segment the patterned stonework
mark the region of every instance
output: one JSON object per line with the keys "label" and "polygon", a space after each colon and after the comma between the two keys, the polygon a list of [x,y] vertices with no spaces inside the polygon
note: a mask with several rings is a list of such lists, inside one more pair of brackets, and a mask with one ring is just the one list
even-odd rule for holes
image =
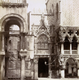
{"label": "patterned stonework", "polygon": [[[74,36],[75,37],[76,37],[78,43],[79,41],[79,28],[77,27],[78,28],[74,27],[61,27],[57,29],[57,37],[58,35],[57,39],[58,41],[63,42],[64,42],[66,36],[67,38],[68,36],[68,39],[71,43]],[[59,37],[59,38],[58,39],[58,37]]]}

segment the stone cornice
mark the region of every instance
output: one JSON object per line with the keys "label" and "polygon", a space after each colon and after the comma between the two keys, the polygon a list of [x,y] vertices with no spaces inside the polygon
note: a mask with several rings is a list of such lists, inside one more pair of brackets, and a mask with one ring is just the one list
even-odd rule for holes
{"label": "stone cornice", "polygon": [[16,7],[18,8],[19,7],[24,7],[29,5],[26,3],[8,3],[2,2],[4,3],[0,3],[0,6],[5,7],[11,7],[9,8],[14,7],[12,8]]}
{"label": "stone cornice", "polygon": [[[31,15],[36,16],[34,15],[41,16],[43,14],[38,13],[40,14],[36,13],[32,13]],[[46,14],[43,15],[45,16],[53,16],[53,14],[46,13]]]}

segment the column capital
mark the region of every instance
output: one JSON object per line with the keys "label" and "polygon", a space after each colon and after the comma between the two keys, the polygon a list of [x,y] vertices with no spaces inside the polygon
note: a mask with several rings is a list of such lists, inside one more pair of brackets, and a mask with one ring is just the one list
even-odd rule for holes
{"label": "column capital", "polygon": [[19,53],[20,58],[23,59],[21,58],[26,58],[27,54],[27,50],[25,50],[21,49]]}
{"label": "column capital", "polygon": [[35,58],[34,60],[34,64],[35,62],[37,65],[38,61],[38,58]]}

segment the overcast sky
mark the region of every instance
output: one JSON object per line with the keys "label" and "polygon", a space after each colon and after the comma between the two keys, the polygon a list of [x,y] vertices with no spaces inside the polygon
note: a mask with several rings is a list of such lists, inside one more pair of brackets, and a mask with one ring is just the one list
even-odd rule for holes
{"label": "overcast sky", "polygon": [[45,2],[45,0],[27,0],[28,4],[28,12],[33,10],[35,7],[36,10],[41,9],[42,10],[46,9]]}

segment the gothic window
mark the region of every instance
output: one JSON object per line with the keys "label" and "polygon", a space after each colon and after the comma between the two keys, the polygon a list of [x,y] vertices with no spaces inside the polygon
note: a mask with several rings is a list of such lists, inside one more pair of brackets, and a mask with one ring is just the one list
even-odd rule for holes
{"label": "gothic window", "polygon": [[65,36],[64,48],[64,50],[70,50],[70,43],[67,36],[66,38]]}
{"label": "gothic window", "polygon": [[73,37],[72,44],[72,50],[77,50],[77,41],[76,37]]}
{"label": "gothic window", "polygon": [[41,35],[38,39],[38,49],[48,49],[48,39],[46,35]]}

